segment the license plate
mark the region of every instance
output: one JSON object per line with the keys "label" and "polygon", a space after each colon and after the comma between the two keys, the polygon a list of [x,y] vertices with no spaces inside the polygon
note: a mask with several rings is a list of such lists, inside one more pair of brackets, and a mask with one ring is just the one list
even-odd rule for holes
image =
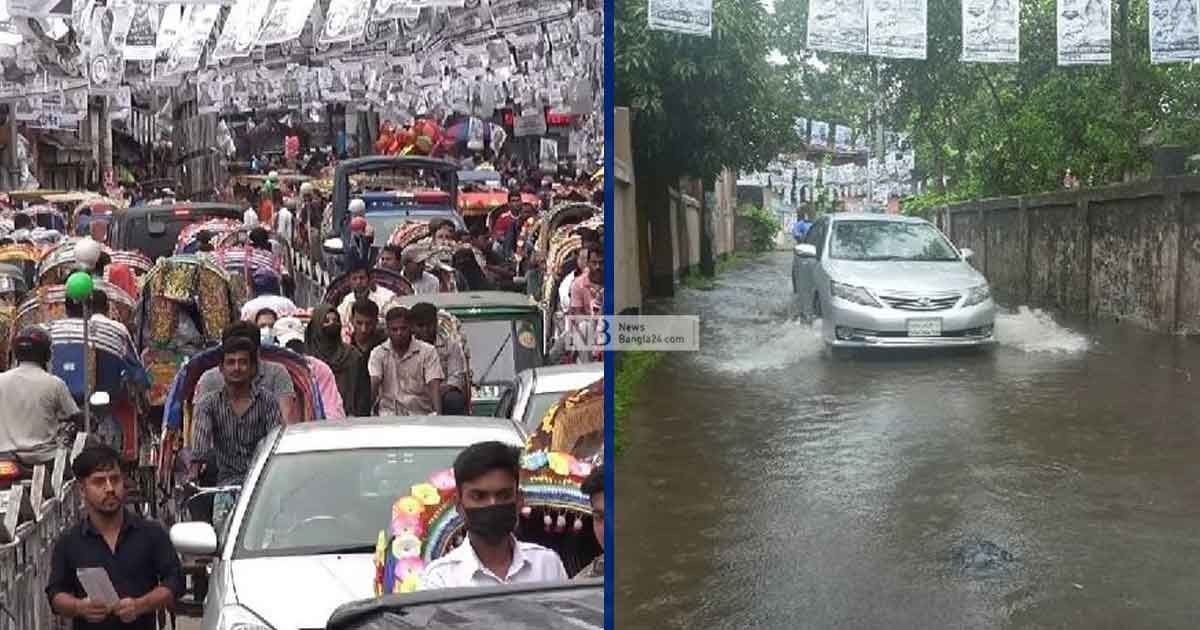
{"label": "license plate", "polygon": [[934,337],[941,336],[942,332],[942,319],[912,319],[907,321],[908,335],[911,337]]}

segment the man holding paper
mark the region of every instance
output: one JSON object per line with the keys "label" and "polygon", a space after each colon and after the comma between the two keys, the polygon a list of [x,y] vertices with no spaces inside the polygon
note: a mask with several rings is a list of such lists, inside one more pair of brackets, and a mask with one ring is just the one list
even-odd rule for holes
{"label": "man holding paper", "polygon": [[164,528],[125,509],[126,490],[117,452],[107,445],[86,447],[72,463],[72,470],[80,486],[86,510],[82,523],[63,532],[54,544],[51,569],[46,592],[55,613],[72,620],[74,630],[155,630],[157,611],[172,607],[184,590],[181,564]]}

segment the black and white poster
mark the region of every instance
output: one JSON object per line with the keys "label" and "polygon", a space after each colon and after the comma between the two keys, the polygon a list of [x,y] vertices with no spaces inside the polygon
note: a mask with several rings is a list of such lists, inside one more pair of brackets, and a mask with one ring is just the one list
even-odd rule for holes
{"label": "black and white poster", "polygon": [[121,86],[118,90],[116,95],[110,100],[110,116],[112,120],[119,121],[124,121],[128,120],[131,114],[132,101],[131,98],[131,88],[128,86]]}
{"label": "black and white poster", "polygon": [[111,0],[106,5],[94,4],[87,12],[85,32],[90,34],[86,50],[86,56],[90,89],[95,94],[112,96],[116,94],[124,78],[124,52],[126,36],[130,27],[133,9],[133,0]]}
{"label": "black and white poster", "polygon": [[270,4],[261,0],[237,0],[226,19],[224,27],[210,56],[219,61],[250,56]]}
{"label": "black and white poster", "polygon": [[830,52],[853,54],[866,54],[868,47],[867,18],[867,0],[810,0],[807,22],[808,48]]}
{"label": "black and white poster", "polygon": [[186,7],[184,20],[177,43],[173,48],[163,69],[163,73],[169,76],[193,71],[197,69],[205,46],[209,38],[221,9],[221,5],[195,5]]}
{"label": "black and white poster", "polygon": [[1186,62],[1200,59],[1200,33],[1198,29],[1197,0],[1149,0],[1150,22],[1149,29],[1151,64]]}
{"label": "black and white poster", "polygon": [[852,131],[848,126],[838,125],[835,128],[835,151],[847,153],[853,151]]}
{"label": "black and white poster", "polygon": [[558,152],[559,146],[557,138],[540,138],[540,169],[544,172],[556,172],[558,167]]}
{"label": "black and white poster", "polygon": [[803,141],[808,140],[808,119],[801,117],[795,117],[793,125],[793,130],[797,137]]}
{"label": "black and white poster", "polygon": [[258,38],[257,45],[262,46],[277,44],[296,39],[303,31],[315,4],[315,0],[276,0]]}
{"label": "black and white poster", "polygon": [[185,10],[179,3],[163,6],[155,42],[156,58],[165,58],[165,54],[171,50],[181,37],[184,24],[184,16]]}
{"label": "black and white poster", "polygon": [[359,40],[364,36],[370,15],[370,0],[332,0],[326,18],[319,40],[323,44],[339,43],[354,40]]}
{"label": "black and white poster", "polygon": [[134,3],[130,26],[125,42],[124,55],[126,61],[151,61],[155,58],[157,33],[159,24],[159,16],[163,8],[141,3]]}
{"label": "black and white poster", "polygon": [[1058,64],[1063,66],[1078,65],[1103,65],[1111,63],[1112,28],[1111,15],[1111,0],[1057,0],[1057,26]]}
{"label": "black and white poster", "polygon": [[221,112],[224,102],[224,82],[222,78],[211,72],[205,72],[198,75],[197,80],[197,110],[199,114],[212,114]]}
{"label": "black and white poster", "polygon": [[649,0],[647,12],[648,16],[648,27],[653,30],[660,30],[690,35],[711,36],[713,15],[712,8],[712,0]]}
{"label": "black and white poster", "polygon": [[72,0],[8,0],[8,12],[11,17],[48,17],[52,16],[68,18],[72,16]]}
{"label": "black and white poster", "polygon": [[926,59],[927,0],[869,0],[869,54],[873,56],[906,59]]}
{"label": "black and white poster", "polygon": [[402,19],[410,20],[419,18],[423,2],[411,0],[377,0],[372,10],[370,20],[375,21],[398,20]]}
{"label": "black and white poster", "polygon": [[1020,59],[1020,5],[1019,0],[962,0],[963,46],[961,60],[965,62],[996,63],[1017,63]]}
{"label": "black and white poster", "polygon": [[813,148],[829,148],[829,123],[815,120],[811,122],[811,133],[809,145]]}

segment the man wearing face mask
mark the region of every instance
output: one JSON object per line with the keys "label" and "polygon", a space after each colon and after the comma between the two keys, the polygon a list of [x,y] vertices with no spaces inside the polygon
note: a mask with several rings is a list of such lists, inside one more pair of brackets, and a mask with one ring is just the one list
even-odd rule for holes
{"label": "man wearing face mask", "polygon": [[514,535],[522,502],[519,488],[520,468],[520,448],[493,441],[474,444],[458,455],[453,466],[457,489],[456,508],[466,522],[467,540],[457,548],[429,564],[419,580],[421,590],[565,581],[568,577],[561,560],[555,552],[540,545],[518,541]]}

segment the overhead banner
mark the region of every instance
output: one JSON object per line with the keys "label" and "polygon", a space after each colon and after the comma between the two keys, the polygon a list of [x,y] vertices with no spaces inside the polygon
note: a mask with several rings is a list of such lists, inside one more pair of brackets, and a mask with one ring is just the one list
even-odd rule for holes
{"label": "overhead banner", "polygon": [[927,0],[870,0],[868,9],[869,21],[869,54],[873,56],[904,59],[926,59],[927,35]]}
{"label": "overhead banner", "polygon": [[365,33],[371,10],[371,0],[332,0],[319,40],[321,44],[329,44],[361,39]]}
{"label": "overhead banner", "polygon": [[811,121],[811,133],[809,145],[814,148],[829,148],[829,124],[824,121]]}
{"label": "overhead banner", "polygon": [[1063,66],[1082,65],[1102,65],[1111,63],[1112,26],[1111,21],[1111,0],[1057,0],[1057,36],[1058,64]]}
{"label": "overhead banner", "polygon": [[278,44],[296,39],[303,32],[316,0],[276,0],[259,36],[257,42],[258,46]]}
{"label": "overhead banner", "polygon": [[221,9],[221,5],[195,5],[186,7],[185,17],[178,41],[172,49],[164,68],[162,74],[170,76],[193,71],[197,69],[205,44],[207,43]]}
{"label": "overhead banner", "polygon": [[263,22],[271,3],[260,0],[239,0],[232,8],[225,21],[225,25],[212,52],[212,57],[219,61],[249,56],[258,37]]}
{"label": "overhead banner", "polygon": [[649,0],[647,13],[648,17],[648,27],[653,30],[659,30],[691,35],[712,36],[712,0]]}
{"label": "overhead banner", "polygon": [[54,16],[68,18],[72,16],[72,0],[8,0],[8,12],[11,17],[30,17],[34,18]]}
{"label": "overhead banner", "polygon": [[180,4],[172,4],[163,7],[156,39],[156,53],[160,54],[170,51],[181,36],[181,32],[184,25],[183,17],[184,9]]}
{"label": "overhead banner", "polygon": [[961,60],[965,62],[994,63],[1017,63],[1020,59],[1020,41],[1019,34],[1020,4],[1018,0],[962,0],[963,46]]}
{"label": "overhead banner", "polygon": [[810,0],[807,22],[808,48],[830,52],[853,54],[866,54],[868,49],[867,16],[867,0]]}
{"label": "overhead banner", "polygon": [[419,19],[421,8],[425,4],[425,0],[377,0],[372,10],[371,21],[384,21],[401,19],[406,20]]}
{"label": "overhead banner", "polygon": [[1198,13],[1196,0],[1149,0],[1150,22],[1149,28],[1151,64],[1188,62],[1200,59],[1200,32],[1198,28],[1197,17]]}
{"label": "overhead banner", "polygon": [[124,51],[124,57],[126,61],[152,61],[156,54],[156,44],[160,13],[163,8],[135,2],[130,27],[126,37]]}
{"label": "overhead banner", "polygon": [[835,128],[835,151],[849,153],[853,150],[852,135],[852,131],[849,127],[838,125]]}

